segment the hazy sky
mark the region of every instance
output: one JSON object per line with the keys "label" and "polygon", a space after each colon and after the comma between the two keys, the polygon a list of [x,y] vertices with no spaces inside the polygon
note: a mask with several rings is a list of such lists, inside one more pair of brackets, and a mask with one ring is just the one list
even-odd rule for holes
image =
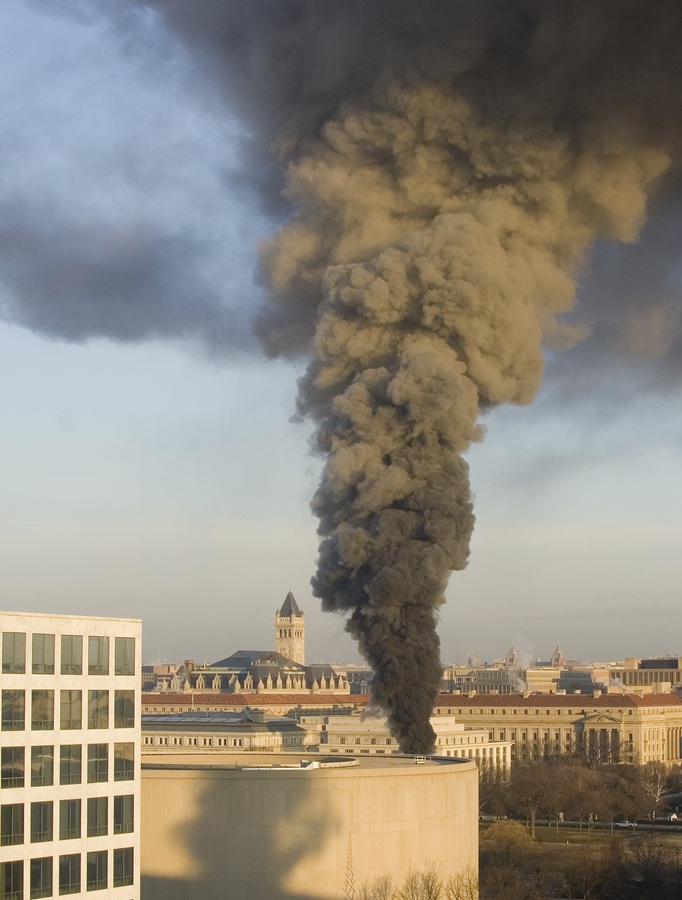
{"label": "hazy sky", "polygon": [[[321,613],[308,585],[317,557],[316,521],[307,509],[321,466],[307,453],[311,427],[290,422],[303,362],[268,361],[258,352],[247,323],[262,299],[254,278],[258,241],[275,229],[237,178],[239,128],[151,17],[137,41],[77,3],[70,14],[46,14],[46,4],[4,0],[0,9],[0,154],[0,565],[5,609],[141,617],[145,630],[144,660],[215,659],[240,648],[272,647],[274,612],[290,588],[306,614],[308,660],[351,661],[358,659],[341,617]],[[487,438],[469,452],[476,519],[469,568],[452,576],[440,626],[443,662],[463,661],[473,651],[490,660],[504,655],[512,642],[529,659],[548,658],[557,642],[571,658],[602,659],[682,652],[678,622],[682,576],[682,399],[674,350],[679,345],[680,257],[668,252],[681,246],[680,203],[660,203],[637,247],[600,247],[580,290],[595,337],[574,350],[550,356],[544,386],[532,407],[498,409],[486,417]],[[666,245],[666,301],[641,321],[616,322],[608,340],[612,294],[626,295]],[[615,354],[631,328],[637,329],[639,353]]]}

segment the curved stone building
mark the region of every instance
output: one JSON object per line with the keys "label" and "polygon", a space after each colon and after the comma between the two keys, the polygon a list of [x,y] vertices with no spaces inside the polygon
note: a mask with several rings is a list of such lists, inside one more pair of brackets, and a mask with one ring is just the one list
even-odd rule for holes
{"label": "curved stone building", "polygon": [[349,876],[358,888],[363,882],[388,874],[399,884],[409,872],[433,864],[445,875],[455,874],[467,866],[477,867],[478,781],[475,763],[456,759],[403,757],[326,760],[305,764],[299,756],[278,754],[275,762],[272,755],[244,754],[205,762],[205,758],[173,756],[168,763],[157,761],[143,765],[142,794],[142,881],[145,900],[223,900],[227,897],[254,900],[342,900]]}

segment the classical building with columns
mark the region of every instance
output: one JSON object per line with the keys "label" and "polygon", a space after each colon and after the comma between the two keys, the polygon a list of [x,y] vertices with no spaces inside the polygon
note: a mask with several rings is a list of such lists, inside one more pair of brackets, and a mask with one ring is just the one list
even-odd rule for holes
{"label": "classical building with columns", "polygon": [[457,721],[468,727],[488,728],[490,740],[512,741],[514,758],[536,757],[563,754],[584,753],[596,762],[632,762],[639,763],[660,762],[670,765],[682,765],[682,699],[675,694],[602,694],[596,691],[594,695],[578,694],[556,694],[476,695],[441,694],[437,701],[435,716],[455,716]]}

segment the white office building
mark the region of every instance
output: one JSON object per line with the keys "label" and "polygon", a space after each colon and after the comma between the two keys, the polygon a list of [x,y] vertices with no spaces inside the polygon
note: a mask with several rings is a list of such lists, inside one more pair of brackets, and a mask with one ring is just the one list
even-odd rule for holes
{"label": "white office building", "polygon": [[12,613],[0,613],[2,714],[0,730],[0,896],[5,900],[34,900],[59,896],[113,898],[120,900],[139,900],[140,718],[141,624],[139,620]]}

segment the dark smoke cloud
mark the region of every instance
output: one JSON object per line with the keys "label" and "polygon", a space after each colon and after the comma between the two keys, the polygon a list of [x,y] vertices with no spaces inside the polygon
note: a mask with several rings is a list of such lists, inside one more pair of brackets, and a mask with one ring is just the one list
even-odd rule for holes
{"label": "dark smoke cloud", "polygon": [[71,341],[83,341],[96,336],[127,342],[164,338],[192,338],[221,354],[229,346],[234,351],[249,339],[248,324],[221,305],[221,299],[201,277],[196,264],[202,253],[192,235],[160,234],[154,223],[92,224],[60,221],[55,210],[29,208],[24,204],[0,203],[0,280],[5,288],[4,298],[0,297],[0,312],[4,318],[41,334]]}
{"label": "dark smoke cloud", "polygon": [[[404,0],[255,0],[245,4],[214,0],[141,0],[126,11],[156,15],[189,50],[203,76],[245,126],[242,177],[259,190],[265,209],[286,222],[261,251],[261,278],[271,295],[256,324],[262,344],[271,355],[312,354],[299,391],[299,411],[319,423],[317,448],[325,457],[324,474],[312,505],[320,519],[321,555],[313,585],[325,608],[349,614],[349,630],[374,668],[374,698],[385,710],[403,751],[429,752],[435,742],[429,719],[440,678],[437,617],[449,573],[466,565],[473,518],[465,453],[471,442],[480,439],[479,412],[504,402],[530,403],[541,384],[544,346],[560,350],[608,329],[614,352],[664,358],[678,347],[679,283],[671,276],[669,291],[640,292],[620,275],[620,252],[607,246],[636,241],[656,192],[661,223],[674,216],[665,185],[679,172],[682,93],[682,6],[675,0],[598,0],[591,2]],[[571,320],[578,281],[588,280],[591,249],[598,244],[607,248],[594,268],[611,266],[610,291],[622,281],[618,305],[593,290],[594,311]],[[673,272],[679,245],[663,232],[645,257],[652,272]]]}

